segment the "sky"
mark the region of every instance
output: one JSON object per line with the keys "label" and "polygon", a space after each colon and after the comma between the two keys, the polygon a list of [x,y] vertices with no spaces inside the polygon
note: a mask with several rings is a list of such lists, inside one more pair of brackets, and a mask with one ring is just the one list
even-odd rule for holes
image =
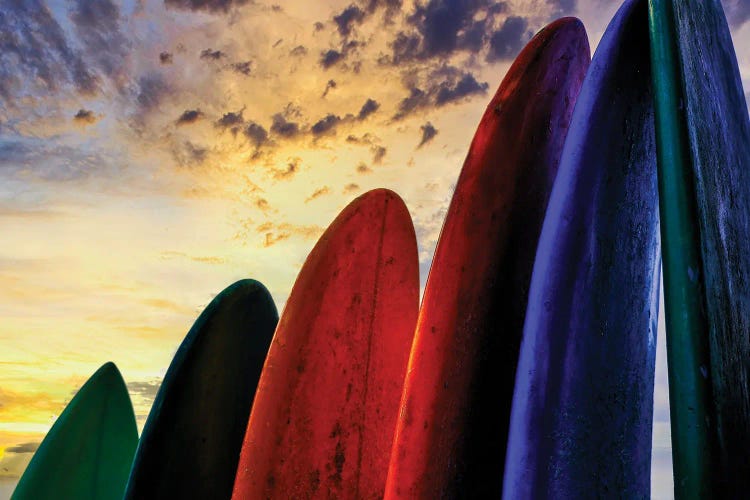
{"label": "sky", "polygon": [[[0,480],[0,497],[7,496],[47,430],[81,384],[104,362],[114,360],[128,384],[140,429],[172,356],[199,313],[219,291],[240,278],[256,278],[268,287],[281,311],[302,262],[323,230],[350,200],[376,186],[393,189],[403,197],[415,222],[423,284],[458,173],[481,115],[516,54],[537,30],[555,18],[571,14],[583,19],[593,49],[620,2],[608,0],[347,0],[326,2],[227,0],[1,0],[0,5],[0,235]],[[654,454],[654,498],[671,497],[671,471],[665,355],[660,342],[655,395]],[[750,0],[724,0],[746,90],[750,87]]]}

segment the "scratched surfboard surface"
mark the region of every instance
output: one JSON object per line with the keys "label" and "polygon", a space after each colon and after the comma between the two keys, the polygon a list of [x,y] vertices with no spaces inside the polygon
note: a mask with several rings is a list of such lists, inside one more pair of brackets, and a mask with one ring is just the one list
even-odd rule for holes
{"label": "scratched surfboard surface", "polygon": [[651,436],[660,254],[655,139],[646,0],[627,0],[617,13],[600,41],[578,98],[540,238],[532,279],[515,388],[504,482],[504,499],[553,498],[601,497],[648,498],[650,490]]}
{"label": "scratched surfboard surface", "polygon": [[700,234],[707,319],[709,327],[711,359],[711,378],[716,411],[716,427],[720,465],[727,493],[745,495],[750,487],[750,344],[750,213],[750,127],[746,102],[730,33],[720,2],[716,0],[674,0],[673,4],[682,71],[686,116],[692,161]]}
{"label": "scratched surfboard surface", "polygon": [[544,213],[578,92],[590,61],[588,41],[582,24],[575,18],[564,18],[544,28],[520,53],[489,104],[477,130],[461,172],[439,240],[426,287],[411,355],[386,489],[386,498],[498,497],[502,490],[502,473],[514,379],[532,264]]}
{"label": "scratched surfboard surface", "polygon": [[365,193],[345,208],[321,237],[303,265],[281,317],[256,394],[241,453],[233,494],[234,499],[279,498],[382,498],[390,452],[406,366],[418,312],[419,289],[418,258],[415,233],[408,210],[401,199],[391,191],[380,189]]}

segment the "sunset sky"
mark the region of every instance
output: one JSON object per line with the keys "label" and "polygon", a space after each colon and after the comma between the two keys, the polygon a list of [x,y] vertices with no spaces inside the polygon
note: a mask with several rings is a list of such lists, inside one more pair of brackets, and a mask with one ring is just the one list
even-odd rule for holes
{"label": "sunset sky", "polygon": [[[387,187],[401,194],[409,208],[417,231],[423,284],[453,188],[480,116],[517,52],[545,23],[567,14],[582,18],[593,50],[620,2],[607,0],[427,0],[291,1],[213,0],[0,0],[0,323],[0,497],[7,496],[41,439],[79,386],[105,361],[115,361],[128,384],[140,429],[175,350],[202,309],[219,291],[240,278],[257,278],[268,287],[281,311],[300,266],[321,232],[349,201],[372,187]],[[655,400],[654,494],[672,495],[666,378],[661,348]],[[750,0],[725,0],[746,90],[750,84]]]}

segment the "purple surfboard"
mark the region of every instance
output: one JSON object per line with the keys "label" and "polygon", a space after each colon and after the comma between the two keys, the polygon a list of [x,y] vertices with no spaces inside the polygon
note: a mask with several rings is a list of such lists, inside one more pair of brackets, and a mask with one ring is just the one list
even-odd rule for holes
{"label": "purple surfboard", "polygon": [[627,0],[612,20],[596,51],[575,108],[543,226],[534,266],[515,386],[504,481],[504,499],[555,498],[601,497],[644,498],[649,497],[654,367],[660,257],[655,143],[646,0]]}

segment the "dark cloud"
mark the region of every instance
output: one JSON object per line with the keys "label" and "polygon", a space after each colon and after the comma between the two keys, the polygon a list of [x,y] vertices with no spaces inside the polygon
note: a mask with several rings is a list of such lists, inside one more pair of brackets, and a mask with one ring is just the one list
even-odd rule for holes
{"label": "dark cloud", "polygon": [[314,23],[314,28],[315,32],[319,32],[325,29],[325,24],[321,22],[318,22]]}
{"label": "dark cloud", "polygon": [[99,82],[97,76],[87,67],[81,55],[69,45],[64,32],[44,2],[40,0],[3,2],[0,12],[0,99],[13,103],[16,97],[35,91],[53,93],[70,84],[80,94],[91,95],[99,90]]}
{"label": "dark cloud", "polygon": [[335,89],[337,85],[335,81],[331,79],[327,83],[324,91],[322,95],[324,99],[328,94],[330,90]]}
{"label": "dark cloud", "polygon": [[750,0],[724,0],[722,1],[727,19],[731,28],[738,28],[750,19]]}
{"label": "dark cloud", "polygon": [[408,34],[402,31],[397,34],[393,42],[391,42],[392,56],[392,60],[393,64],[398,65],[405,61],[412,60],[418,56],[420,44],[420,37],[415,34]]}
{"label": "dark cloud", "polygon": [[453,102],[457,102],[474,95],[482,95],[486,93],[489,86],[486,82],[479,83],[473,74],[452,66],[444,65],[428,73],[421,85],[416,77],[408,81],[409,95],[399,103],[398,110],[392,119],[399,120],[421,109],[435,107],[440,107]]}
{"label": "dark cloud", "polygon": [[238,7],[246,4],[250,2],[250,0],[165,0],[164,2],[166,6],[184,10],[199,11],[204,11],[212,13],[226,13],[233,7]]}
{"label": "dark cloud", "polygon": [[322,53],[321,56],[320,63],[323,68],[327,69],[334,65],[343,59],[344,53],[331,49]]}
{"label": "dark cloud", "polygon": [[426,3],[417,2],[412,13],[407,18],[407,25],[412,28],[399,32],[391,44],[392,52],[392,63],[397,64],[411,60],[423,60],[433,58],[446,58],[458,50],[477,52],[483,48],[487,40],[486,34],[492,26],[497,15],[507,10],[507,3],[490,0],[430,0]]}
{"label": "dark cloud", "polygon": [[401,119],[419,108],[427,106],[430,102],[430,97],[426,92],[416,87],[412,87],[410,90],[410,95],[402,100],[399,104],[397,113],[394,117],[394,119]]}
{"label": "dark cloud", "polygon": [[215,60],[219,60],[224,57],[226,57],[226,54],[220,50],[212,50],[210,47],[201,51],[200,55],[200,59]]}
{"label": "dark cloud", "polygon": [[83,109],[79,109],[79,111],[75,114],[73,118],[74,122],[84,125],[94,124],[99,119],[93,111]]}
{"label": "dark cloud", "polygon": [[466,73],[453,87],[449,84],[440,87],[435,98],[435,103],[440,106],[450,102],[459,100],[465,97],[475,94],[485,94],[488,88],[488,83],[479,83],[471,73]]}
{"label": "dark cloud", "polygon": [[244,130],[245,136],[257,147],[259,147],[268,141],[268,133],[265,128],[258,124],[254,122],[250,121]]}
{"label": "dark cloud", "polygon": [[367,3],[366,10],[368,14],[372,14],[380,9],[384,9],[384,21],[387,23],[391,23],[393,18],[401,9],[403,3],[402,0],[369,0]]}
{"label": "dark cloud", "polygon": [[298,56],[298,57],[306,55],[308,51],[307,48],[302,45],[299,45],[295,47],[290,51],[290,55],[294,56]]}
{"label": "dark cloud", "polygon": [[139,107],[142,111],[149,111],[158,107],[164,98],[170,91],[170,87],[160,74],[156,73],[150,73],[141,77],[138,82],[138,90],[136,100]]}
{"label": "dark cloud", "polygon": [[243,115],[244,109],[242,109],[237,112],[229,112],[225,113],[222,117],[215,122],[215,127],[223,129],[231,129],[235,134],[238,130],[238,126],[239,127],[244,124],[244,120]]}
{"label": "dark cloud", "polygon": [[248,77],[251,73],[252,61],[245,61],[243,62],[232,63],[231,67],[235,72],[240,73]]}
{"label": "dark cloud", "polygon": [[365,17],[365,12],[357,6],[353,4],[351,4],[343,10],[340,14],[336,15],[333,19],[338,29],[339,34],[343,37],[347,37],[350,35],[352,27],[355,23],[361,23]]}
{"label": "dark cloud", "polygon": [[29,443],[24,443],[17,445],[8,447],[4,450],[7,452],[19,454],[24,453],[34,453],[39,447],[40,443],[36,442],[27,442]]}
{"label": "dark cloud", "polygon": [[311,131],[314,136],[319,136],[331,133],[335,133],[335,127],[343,120],[340,116],[332,114],[328,114],[323,118],[318,121],[312,126]]}
{"label": "dark cloud", "polygon": [[198,108],[193,110],[188,110],[184,111],[176,121],[176,126],[185,125],[194,123],[203,117],[204,115]]}
{"label": "dark cloud", "polygon": [[528,22],[525,18],[516,16],[510,16],[504,22],[500,29],[494,32],[490,38],[490,47],[486,58],[488,62],[499,60],[509,60],[514,58],[523,47],[530,37],[527,31]]}
{"label": "dark cloud", "polygon": [[418,148],[420,148],[434,139],[438,132],[438,131],[429,121],[420,127],[422,132],[422,136]]}
{"label": "dark cloud", "polygon": [[161,380],[157,379],[152,381],[138,381],[128,382],[126,385],[131,395],[136,395],[149,401],[153,401],[155,398],[161,385]]}
{"label": "dark cloud", "polygon": [[378,102],[370,98],[368,98],[361,108],[357,116],[358,120],[364,120],[379,109],[380,105]]}
{"label": "dark cloud", "polygon": [[275,48],[283,42],[283,39],[279,38],[272,46],[272,48]]}
{"label": "dark cloud", "polygon": [[120,90],[127,84],[127,57],[131,45],[129,39],[123,34],[120,24],[121,19],[119,7],[109,0],[75,0],[70,13],[70,17],[77,35],[84,48],[89,60],[93,61],[98,69],[113,81]]}
{"label": "dark cloud", "polygon": [[173,54],[168,52],[161,52],[159,55],[159,59],[160,63],[164,65],[171,64],[173,63]]}
{"label": "dark cloud", "polygon": [[273,121],[270,129],[272,133],[285,138],[294,138],[300,134],[300,128],[298,123],[289,121],[280,113],[278,113],[273,116]]}

